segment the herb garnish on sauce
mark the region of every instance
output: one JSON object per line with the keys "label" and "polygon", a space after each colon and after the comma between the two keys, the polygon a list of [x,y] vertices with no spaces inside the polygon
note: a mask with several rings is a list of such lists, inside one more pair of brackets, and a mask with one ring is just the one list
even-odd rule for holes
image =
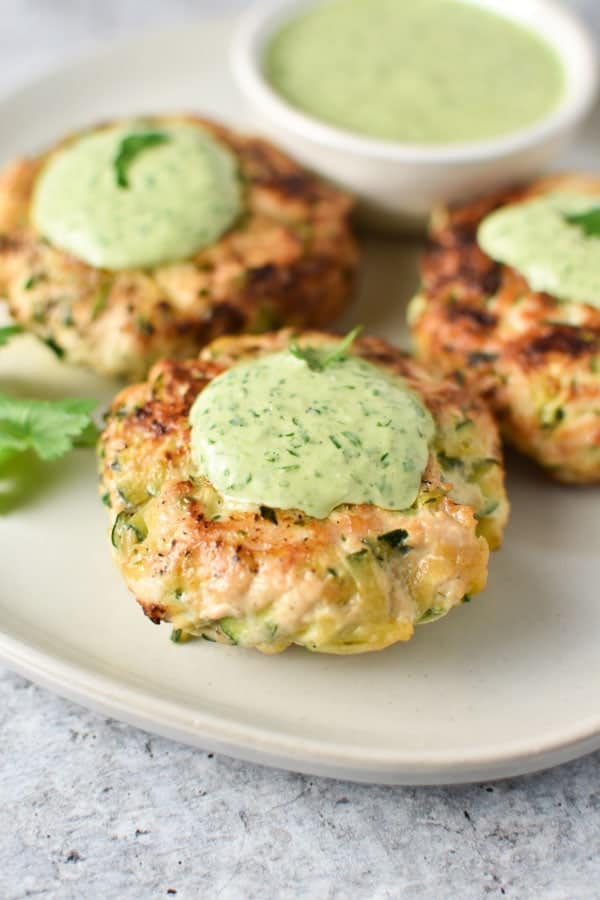
{"label": "herb garnish on sauce", "polygon": [[321,351],[313,347],[308,346],[302,347],[295,343],[290,344],[289,351],[293,356],[304,361],[312,371],[322,371],[328,368],[332,364],[343,361],[346,357],[348,351],[356,338],[361,331],[363,326],[359,325],[350,331],[338,344],[335,348],[326,352]]}
{"label": "herb garnish on sauce", "polygon": [[122,140],[113,162],[117,185],[122,188],[129,188],[128,170],[136,157],[145,150],[168,142],[170,138],[165,132],[154,131],[137,132],[126,135]]}
{"label": "herb garnish on sauce", "polygon": [[586,236],[596,237],[600,237],[600,206],[596,206],[583,212],[565,214],[564,218],[567,223],[580,227]]}

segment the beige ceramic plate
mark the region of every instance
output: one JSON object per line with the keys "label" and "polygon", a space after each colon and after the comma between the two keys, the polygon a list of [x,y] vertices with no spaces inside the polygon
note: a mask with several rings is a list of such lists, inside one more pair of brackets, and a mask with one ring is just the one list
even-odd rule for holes
{"label": "beige ceramic plate", "polygon": [[[178,646],[169,642],[169,627],[155,627],[142,616],[111,565],[104,510],[96,497],[93,454],[79,451],[41,477],[36,472],[12,511],[10,486],[0,481],[0,656],[15,670],[82,703],[164,735],[240,757],[298,770],[359,780],[398,783],[443,783],[512,775],[557,763],[600,746],[600,618],[598,538],[600,515],[599,490],[571,490],[548,484],[529,466],[511,458],[510,490],[514,511],[504,550],[493,559],[488,591],[437,624],[420,629],[412,643],[366,657],[330,658],[293,650],[275,658],[201,642]],[[69,129],[116,114],[176,108],[214,112],[235,123],[245,118],[226,67],[229,24],[219,19],[122,44],[48,76],[0,102],[3,157],[37,148]],[[414,284],[415,247],[370,241],[360,298],[344,325],[360,320],[377,333],[404,342],[404,306]],[[93,394],[106,401],[115,387],[59,364],[30,338],[20,338],[0,353],[0,389],[36,395]],[[578,151],[580,164],[595,158],[584,141]]]}

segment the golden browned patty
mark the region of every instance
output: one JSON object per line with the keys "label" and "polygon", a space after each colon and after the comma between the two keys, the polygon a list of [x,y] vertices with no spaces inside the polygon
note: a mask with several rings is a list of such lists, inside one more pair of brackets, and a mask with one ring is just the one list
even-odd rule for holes
{"label": "golden browned patty", "polygon": [[264,331],[284,324],[320,327],[335,319],[350,296],[358,253],[348,225],[351,202],[346,195],[320,181],[267,142],[239,134],[199,117],[162,116],[149,120],[156,125],[185,121],[209,131],[235,154],[245,187],[245,214],[220,240],[189,259],[152,268],[112,272],[96,269],[51,245],[36,230],[30,219],[30,202],[38,174],[50,156],[81,135],[74,135],[38,158],[17,160],[0,173],[0,294],[6,293],[13,316],[68,360],[111,376],[142,377],[154,361],[163,356],[188,357],[220,334]]}
{"label": "golden browned patty", "polygon": [[474,386],[489,399],[507,439],[561,481],[586,483],[600,480],[600,310],[580,302],[563,302],[548,294],[534,292],[517,270],[495,262],[480,249],[476,235],[480,221],[492,211],[504,205],[522,202],[545,192],[559,190],[583,192],[600,198],[600,178],[559,175],[541,179],[526,187],[498,193],[462,208],[441,211],[434,216],[429,243],[422,261],[422,289],[412,302],[409,317],[418,354],[422,359]]}
{"label": "golden browned patty", "polygon": [[[339,506],[325,519],[314,519],[298,510],[258,507],[242,512],[233,510],[194,465],[190,451],[189,411],[196,397],[213,378],[238,362],[286,348],[292,337],[291,330],[260,336],[222,338],[207,348],[199,359],[182,362],[162,361],[153,367],[146,382],[124,389],[113,402],[101,442],[101,481],[104,500],[110,509],[114,558],[132,592],[152,621],[169,621],[179,633],[276,652],[294,643],[322,652],[344,653],[374,651],[411,636],[415,624],[433,620],[485,587],[489,550],[500,543],[508,511],[498,431],[486,407],[450,380],[436,380],[406,355],[376,337],[356,340],[352,352],[405,378],[432,413],[437,427],[418,496],[412,507],[399,513],[368,504]],[[293,338],[303,345],[320,346],[331,344],[334,336],[309,331]]]}

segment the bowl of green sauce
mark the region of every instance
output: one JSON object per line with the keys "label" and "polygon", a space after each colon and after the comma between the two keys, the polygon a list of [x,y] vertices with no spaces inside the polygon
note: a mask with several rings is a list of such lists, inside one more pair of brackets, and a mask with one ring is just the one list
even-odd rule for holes
{"label": "bowl of green sauce", "polygon": [[231,48],[235,79],[263,129],[305,164],[356,194],[363,220],[381,226],[421,226],[435,205],[464,199],[506,183],[532,177],[562,149],[584,119],[593,102],[597,85],[596,55],[591,38],[575,16],[552,0],[274,0],[251,6],[241,19]]}

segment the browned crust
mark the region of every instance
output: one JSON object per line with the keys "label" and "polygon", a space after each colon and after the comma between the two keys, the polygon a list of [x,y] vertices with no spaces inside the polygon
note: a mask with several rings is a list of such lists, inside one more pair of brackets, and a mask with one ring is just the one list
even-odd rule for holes
{"label": "browned crust", "polygon": [[[367,504],[337,509],[325,520],[310,519],[296,510],[277,510],[275,523],[254,512],[239,511],[215,518],[210,512],[210,502],[193,477],[195,469],[190,457],[190,429],[188,418],[193,401],[210,380],[239,361],[288,347],[292,339],[312,345],[327,344],[338,336],[321,332],[304,332],[299,335],[289,329],[270,334],[223,337],[204,351],[200,358],[186,361],[164,360],[153,366],[146,382],[123,389],[113,401],[101,441],[101,463],[103,490],[107,490],[114,515],[128,507],[130,486],[126,472],[135,468],[135,485],[150,489],[153,505],[160,503],[160,532],[169,535],[163,550],[154,554],[153,574],[156,579],[202,567],[206,578],[253,578],[257,571],[257,559],[279,560],[283,571],[301,573],[329,555],[340,540],[356,541],[400,527],[423,528],[417,517],[410,517],[408,526],[406,516]],[[448,379],[442,382],[421,367],[412,357],[374,336],[357,339],[353,352],[404,377],[439,421],[457,422],[467,416],[485,436],[485,456],[502,461],[497,431],[483,403]],[[423,478],[422,489],[454,516],[458,507],[446,495],[448,488],[436,458],[432,456]],[[137,600],[151,620],[172,619],[173,609],[138,592]],[[173,509],[178,510],[177,527],[170,532],[167,519]],[[467,507],[459,514],[473,524],[474,511]],[[157,473],[161,473],[160,484],[153,483]]]}
{"label": "browned crust", "polygon": [[[430,308],[435,310],[436,328],[444,327],[440,340],[457,351],[480,350],[482,341],[490,344],[490,351],[501,352],[507,359],[513,351],[524,361],[525,343],[532,341],[530,359],[537,366],[546,355],[561,354],[571,359],[596,354],[600,347],[600,310],[585,304],[578,304],[581,308],[578,324],[569,326],[564,320],[566,305],[552,295],[532,291],[526,280],[512,267],[497,263],[484,253],[477,241],[477,229],[484,217],[501,206],[525,201],[550,190],[572,188],[600,195],[600,179],[574,176],[550,176],[525,187],[513,188],[499,192],[463,207],[440,213],[433,221],[433,226],[421,264],[423,291]],[[527,304],[526,326],[513,346],[504,326],[504,320],[510,312],[516,301]],[[470,337],[474,347],[468,346]],[[587,336],[582,337],[581,327]]]}
{"label": "browned crust", "polygon": [[[482,219],[493,210],[507,204],[519,203],[550,190],[574,190],[600,196],[600,179],[591,176],[554,175],[525,186],[504,190],[459,208],[439,211],[433,218],[430,237],[422,261],[422,306],[413,323],[413,332],[420,355],[445,371],[457,371],[487,396],[499,416],[507,437],[549,469],[556,478],[569,481],[600,481],[600,429],[595,411],[600,407],[600,309],[580,302],[565,303],[547,293],[535,292],[514,268],[496,263],[482,251],[477,242],[477,229]],[[536,422],[536,405],[542,395],[551,402],[554,396],[561,405],[560,419],[552,429],[542,420]]]}
{"label": "browned crust", "polygon": [[[146,442],[161,441],[165,436],[188,428],[187,417],[197,396],[213,378],[240,361],[287,348],[293,339],[303,344],[318,345],[340,339],[340,335],[329,332],[304,331],[300,334],[292,329],[283,329],[277,332],[260,335],[225,336],[215,341],[198,358],[184,361],[165,359],[154,365],[149,373],[147,382],[127,388],[118,394],[111,405],[110,416],[120,421],[126,410],[129,429],[140,430]],[[452,380],[440,380],[425,369],[409,354],[374,336],[356,338],[352,352],[376,365],[383,366],[403,377],[408,383],[425,401],[434,415],[449,405],[466,405],[470,410],[483,414],[483,406],[471,395],[467,394]]]}
{"label": "browned crust", "polygon": [[[0,174],[0,290],[5,289],[15,318],[42,338],[54,340],[71,360],[113,375],[142,376],[149,365],[162,355],[188,357],[220,334],[263,330],[284,324],[320,327],[329,323],[340,313],[352,290],[358,253],[349,226],[351,202],[348,196],[321,181],[263,139],[242,135],[204,118],[193,116],[160,116],[150,120],[158,124],[184,120],[208,130],[231,149],[237,159],[246,189],[246,214],[222,239],[185,262],[151,269],[108,273],[94,268],[49,245],[29,221],[29,207],[37,174],[48,158],[80,135],[71,135],[37,159],[15,161]],[[107,291],[101,310],[96,307],[99,291]],[[37,282],[32,289],[22,288],[32,274]],[[111,339],[119,348],[111,351]]]}

